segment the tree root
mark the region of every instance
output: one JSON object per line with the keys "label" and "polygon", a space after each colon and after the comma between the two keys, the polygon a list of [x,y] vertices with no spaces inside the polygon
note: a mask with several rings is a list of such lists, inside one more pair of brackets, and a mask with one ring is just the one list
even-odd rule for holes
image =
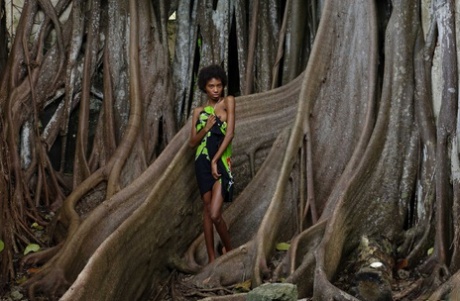
{"label": "tree root", "polygon": [[171,295],[172,299],[177,301],[182,300],[195,300],[199,299],[206,298],[206,300],[214,300],[214,298],[223,295],[227,298],[231,297],[235,292],[235,285],[223,286],[219,285],[210,287],[204,287],[200,285],[197,285],[191,281],[189,276],[183,276],[181,280],[176,277],[171,282]]}
{"label": "tree root", "polygon": [[315,225],[304,231],[300,234],[292,241],[290,249],[289,248],[290,257],[292,260],[290,264],[290,270],[289,274],[293,273],[297,268],[303,261],[305,254],[307,254],[309,250],[311,250],[317,247],[324,233],[326,225],[326,221],[324,220],[319,223]]}
{"label": "tree root", "polygon": [[59,252],[63,245],[62,241],[61,243],[48,249],[36,253],[32,253],[26,256],[21,260],[20,264],[21,268],[23,268],[27,266],[37,266],[42,264],[48,261]]}
{"label": "tree root", "polygon": [[314,251],[318,245],[324,233],[326,221],[324,220],[304,231],[293,239],[289,250],[279,265],[278,265],[273,273],[273,281],[284,281],[295,284],[299,284],[298,289],[299,296],[311,296],[313,293],[313,277],[315,265]]}
{"label": "tree root", "polygon": [[433,233],[433,228],[431,227],[430,220],[427,220],[424,225],[417,226],[407,231],[405,235],[405,241],[398,249],[398,254],[408,254],[404,257],[407,259],[408,265],[413,267],[425,254],[427,247],[429,246],[431,237]]}
{"label": "tree root", "polygon": [[449,296],[448,300],[460,300],[460,272],[458,272],[452,276],[449,280],[440,286],[439,287],[428,299],[428,301],[432,301],[443,300],[447,298],[447,296]]}
{"label": "tree root", "polygon": [[71,283],[66,279],[64,270],[57,268],[50,268],[51,270],[46,273],[46,277],[39,275],[40,279],[35,279],[30,283],[28,280],[24,285],[28,290],[28,296],[31,301],[36,301],[35,297],[39,293],[45,293],[49,300],[56,300],[65,293],[65,291],[69,288]]}
{"label": "tree root", "polygon": [[237,294],[222,296],[209,297],[205,298],[202,300],[200,301],[246,301],[246,294],[244,293],[239,293]]}
{"label": "tree root", "polygon": [[169,265],[176,270],[183,273],[188,274],[197,274],[203,267],[197,264],[193,261],[191,262],[186,259],[180,258],[177,256],[171,256],[169,259]]}
{"label": "tree root", "polygon": [[255,249],[255,245],[254,241],[252,241],[230,251],[224,255],[219,257],[212,263],[204,267],[201,272],[191,277],[187,281],[191,282],[198,287],[207,287],[205,288],[213,287],[226,286],[242,282],[248,279],[252,276],[251,272],[253,267],[253,260]]}
{"label": "tree root", "polygon": [[424,278],[420,278],[407,287],[407,288],[400,292],[393,295],[393,299],[396,301],[401,300],[414,300],[419,294],[420,296],[420,288],[423,287],[424,282]]}
{"label": "tree root", "polygon": [[[315,274],[314,295],[314,300],[322,300],[345,301],[358,301],[360,300],[334,286],[327,278],[325,272],[320,268],[316,268]],[[371,300],[363,299],[369,301]]]}
{"label": "tree root", "polygon": [[460,291],[456,291],[455,288],[460,286],[460,272],[451,277],[448,269],[445,265],[439,264],[434,256],[433,256],[424,262],[420,269],[427,271],[430,269],[430,274],[426,273],[427,277],[422,277],[412,283],[403,291],[394,295],[394,300],[412,300],[415,298],[418,300],[427,300],[432,301],[445,300],[451,291],[451,295],[459,294],[459,298],[449,299],[446,300],[460,300]]}
{"label": "tree root", "polygon": [[309,296],[313,295],[314,271],[316,263],[314,253],[315,248],[306,254],[303,259],[302,263],[285,281],[291,283],[298,285],[298,293],[300,297]]}
{"label": "tree root", "polygon": [[430,275],[430,277],[432,281],[436,288],[437,287],[443,283],[450,277],[450,273],[448,267],[444,264],[439,263],[439,261],[435,255],[434,253],[433,255],[428,258],[419,268],[422,274]]}

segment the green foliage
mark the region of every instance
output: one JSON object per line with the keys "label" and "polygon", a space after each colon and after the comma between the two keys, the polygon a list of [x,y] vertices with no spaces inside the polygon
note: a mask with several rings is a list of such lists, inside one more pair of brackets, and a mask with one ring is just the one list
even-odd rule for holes
{"label": "green foliage", "polygon": [[36,252],[40,250],[40,246],[38,244],[34,244],[32,243],[28,245],[27,246],[24,251],[24,255],[26,255],[31,252]]}
{"label": "green foliage", "polygon": [[276,246],[276,250],[281,251],[285,251],[289,250],[290,246],[290,244],[289,243],[281,242],[283,243],[278,243]]}
{"label": "green foliage", "polygon": [[33,228],[39,230],[43,230],[43,226],[40,225],[36,222],[35,222],[30,226]]}
{"label": "green foliage", "polygon": [[249,279],[245,281],[237,284],[235,286],[235,290],[238,292],[242,293],[249,292],[251,289],[252,282],[251,279]]}
{"label": "green foliage", "polygon": [[4,243],[0,238],[0,252],[2,252],[4,248]]}

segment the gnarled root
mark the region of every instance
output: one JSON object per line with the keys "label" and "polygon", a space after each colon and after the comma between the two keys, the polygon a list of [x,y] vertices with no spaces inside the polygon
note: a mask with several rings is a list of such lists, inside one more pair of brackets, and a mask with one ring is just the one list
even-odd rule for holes
{"label": "gnarled root", "polygon": [[37,266],[42,264],[48,261],[54,256],[57,254],[57,253],[61,248],[63,244],[62,241],[61,243],[55,246],[37,253],[31,253],[23,258],[20,264],[22,269],[23,268],[29,266]]}
{"label": "gnarled root", "polygon": [[[214,300],[214,296],[219,295],[230,295],[225,297],[231,298],[234,293],[233,288],[239,284],[251,278],[251,274],[255,249],[253,240],[237,248],[230,251],[219,257],[213,262],[204,267],[198,274],[190,276],[191,275],[182,276],[181,279],[176,279],[171,287],[171,295],[174,300],[189,300],[196,297],[205,298],[211,298],[208,300]],[[227,299],[230,300],[237,300],[241,297],[241,293],[236,299]]]}
{"label": "gnarled root", "polygon": [[[429,277],[425,279],[423,285],[420,287],[425,288],[440,288],[437,290],[438,294],[433,294],[436,295],[440,294],[444,291],[442,289],[442,284],[445,283],[450,276],[450,273],[447,266],[438,262],[435,256],[432,256],[425,262],[423,267],[424,271],[428,271],[427,268],[430,268],[430,272]],[[424,299],[428,298],[432,291],[426,291]],[[431,296],[429,300],[440,300],[443,298],[437,299],[432,299]]]}
{"label": "gnarled root", "polygon": [[460,272],[458,272],[452,276],[449,280],[442,285],[430,296],[428,300],[430,301],[443,300],[447,299],[448,300],[460,300]]}
{"label": "gnarled root", "polygon": [[196,275],[189,278],[188,280],[198,287],[215,287],[231,285],[236,283],[240,283],[250,278],[253,265],[253,260],[255,249],[254,242],[251,241],[229,252],[222,256],[218,257],[215,261],[203,268],[201,272]]}
{"label": "gnarled root", "polygon": [[448,268],[445,264],[441,264],[436,256],[434,254],[426,260],[420,267],[419,270],[420,270],[422,274],[430,275],[431,283],[435,286],[433,287],[437,287],[443,283],[450,277],[450,273]]}
{"label": "gnarled root", "polygon": [[315,273],[314,296],[314,300],[323,300],[346,301],[359,301],[359,300],[347,293],[334,286],[327,278],[327,277],[323,269],[317,267]]}
{"label": "gnarled root", "polygon": [[[51,270],[46,273],[43,273],[35,275],[40,278],[38,279],[33,278],[32,277],[33,281],[28,281],[23,285],[28,289],[29,299],[35,301],[35,297],[39,292],[46,293],[49,300],[56,300],[65,293],[65,291],[69,288],[71,283],[66,279],[65,274],[63,269],[57,268],[48,268]],[[47,275],[45,277],[39,275]]]}
{"label": "gnarled root", "polygon": [[279,264],[274,273],[274,281],[282,280],[282,278],[287,277],[286,282],[297,284],[299,297],[310,296],[313,294],[314,270],[316,262],[314,255],[314,251],[320,242],[325,230],[326,221],[324,220],[304,231],[294,238],[291,244],[291,246],[283,261]]}
{"label": "gnarled root", "polygon": [[412,267],[420,261],[420,259],[424,257],[426,253],[426,251],[429,247],[433,238],[434,232],[429,220],[427,220],[425,225],[420,225],[408,230],[405,234],[405,241],[398,249],[399,254],[408,254],[404,256],[409,266]]}

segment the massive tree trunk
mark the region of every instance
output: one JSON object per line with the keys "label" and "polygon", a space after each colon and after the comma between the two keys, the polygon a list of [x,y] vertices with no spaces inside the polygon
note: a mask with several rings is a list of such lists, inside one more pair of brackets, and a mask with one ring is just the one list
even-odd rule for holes
{"label": "massive tree trunk", "polygon": [[[5,5],[5,1],[1,0],[0,3],[0,40],[2,41],[7,41],[6,19]],[[7,60],[8,48],[7,49],[8,44],[4,42],[3,42],[1,46],[0,47],[0,80],[3,73],[5,65]]]}
{"label": "massive tree trunk", "polygon": [[[29,224],[35,221],[54,231],[47,250],[24,257],[22,264],[32,273],[25,284],[31,298],[43,293],[51,299],[74,300],[147,300],[153,293],[158,298],[179,300],[197,299],[204,294],[183,294],[183,289],[213,290],[247,281],[254,287],[268,281],[287,281],[296,284],[301,297],[313,297],[317,300],[362,300],[362,291],[349,289],[363,269],[350,263],[362,264],[363,244],[377,242],[386,253],[385,269],[376,272],[377,278],[394,269],[415,269],[422,259],[426,263],[419,268],[430,268],[431,277],[420,279],[404,297],[442,299],[458,284],[458,180],[457,115],[458,89],[454,5],[453,1],[433,0],[430,31],[422,31],[420,1],[309,1],[217,1],[59,1],[54,7],[50,1],[26,1],[1,85],[0,98],[2,140],[0,189],[1,201],[2,281],[14,277],[13,256],[35,239]],[[194,84],[197,69],[212,62],[222,64],[236,84],[229,84],[228,92],[237,95],[254,92],[237,98],[233,164],[238,196],[224,213],[235,249],[208,265],[201,227],[202,206],[193,173],[193,151],[187,145],[191,124],[188,118],[191,109],[203,101]],[[431,85],[433,64],[441,69],[441,84],[432,87],[443,94],[439,113],[434,109]],[[169,54],[167,22],[170,12],[177,10],[175,54]],[[46,16],[35,41],[28,43],[38,11]],[[46,221],[35,206],[58,211],[51,224]],[[291,242],[289,251],[281,254],[275,247],[281,242]],[[64,22],[57,18],[72,3],[70,18]],[[173,277],[179,271],[188,277]],[[385,281],[397,280],[386,274]],[[61,155],[52,159],[53,150]],[[342,271],[352,272],[345,279]]]}

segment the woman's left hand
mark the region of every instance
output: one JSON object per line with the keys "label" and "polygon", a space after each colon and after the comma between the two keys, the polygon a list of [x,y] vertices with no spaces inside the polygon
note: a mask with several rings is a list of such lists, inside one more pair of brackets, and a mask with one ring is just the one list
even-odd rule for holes
{"label": "woman's left hand", "polygon": [[218,172],[217,163],[217,162],[212,161],[211,164],[211,169],[212,175],[216,180],[220,178],[221,174]]}

